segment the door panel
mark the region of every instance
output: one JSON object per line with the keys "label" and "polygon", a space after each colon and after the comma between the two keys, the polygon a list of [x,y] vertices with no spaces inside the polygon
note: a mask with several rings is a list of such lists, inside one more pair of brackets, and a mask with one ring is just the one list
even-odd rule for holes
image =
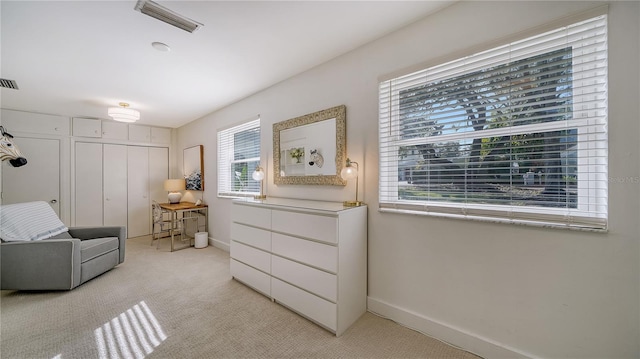
{"label": "door panel", "polygon": [[60,140],[54,139],[47,139],[19,137],[15,137],[14,142],[28,161],[26,165],[16,168],[9,165],[7,161],[2,162],[2,204],[8,204],[35,201],[45,201],[50,204],[59,217],[60,215]]}
{"label": "door panel", "polygon": [[102,144],[96,143],[89,143],[77,142],[75,148],[75,226],[102,226],[103,220],[102,192],[103,184],[103,165]]}
{"label": "door panel", "polygon": [[121,145],[105,144],[103,147],[103,155],[104,161],[103,165],[104,171],[104,183],[103,187],[104,195],[104,226],[127,226],[127,188],[128,184],[127,175],[127,145]]}
{"label": "door panel", "polygon": [[168,167],[168,148],[161,148],[151,147],[149,150],[149,182],[151,199],[160,203],[168,201],[168,193],[164,189],[164,182],[168,177],[169,168]]}
{"label": "door panel", "polygon": [[149,193],[149,152],[147,147],[128,146],[128,159],[127,163],[128,167],[128,237],[134,237],[151,234],[151,217]]}

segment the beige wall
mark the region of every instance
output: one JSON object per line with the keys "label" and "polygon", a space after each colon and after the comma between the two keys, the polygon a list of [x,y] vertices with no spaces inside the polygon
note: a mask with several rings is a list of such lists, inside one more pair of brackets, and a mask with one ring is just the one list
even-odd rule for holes
{"label": "beige wall", "polygon": [[637,138],[640,133],[640,74],[640,2],[611,2],[609,9],[609,75],[610,198],[609,203],[610,231],[604,234],[383,213],[378,212],[377,86],[379,77],[428,61],[444,57],[595,7],[598,3],[578,2],[461,2],[410,26],[178,129],[177,150],[203,143],[205,152],[206,203],[210,204],[210,233],[219,247],[228,247],[230,232],[230,199],[216,198],[216,131],[260,114],[262,121],[262,153],[268,160],[268,195],[273,196],[342,201],[353,196],[353,182],[346,187],[274,186],[272,179],[272,123],[342,104],[347,106],[347,155],[361,164],[360,194],[369,206],[369,308],[470,350],[489,357],[527,355],[536,357],[617,358],[640,356],[640,248],[638,243],[640,217],[640,149]]}

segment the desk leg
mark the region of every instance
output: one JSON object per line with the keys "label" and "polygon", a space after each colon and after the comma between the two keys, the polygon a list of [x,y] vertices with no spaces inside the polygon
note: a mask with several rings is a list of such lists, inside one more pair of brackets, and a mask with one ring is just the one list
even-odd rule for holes
{"label": "desk leg", "polygon": [[171,214],[171,252],[175,251],[174,250],[174,237],[176,228],[175,228],[177,216],[176,211],[172,211]]}

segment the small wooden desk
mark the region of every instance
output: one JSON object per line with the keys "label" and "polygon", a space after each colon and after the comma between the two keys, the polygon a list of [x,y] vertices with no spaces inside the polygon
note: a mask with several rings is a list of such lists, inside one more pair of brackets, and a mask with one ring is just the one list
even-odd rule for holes
{"label": "small wooden desk", "polygon": [[[205,224],[204,231],[207,232],[208,230],[208,205],[204,204],[197,205],[192,202],[182,202],[173,204],[169,203],[159,203],[159,206],[164,210],[170,213],[172,223],[175,225],[178,220],[178,214],[181,214],[180,218],[184,219],[186,214],[189,212],[204,215],[205,219]],[[174,241],[175,235],[173,229],[171,232],[171,251],[174,252]],[[183,226],[183,235],[187,233]],[[191,239],[189,239],[190,243],[191,246]],[[178,249],[187,248],[185,247],[181,248]],[[196,231],[197,233],[197,226]]]}

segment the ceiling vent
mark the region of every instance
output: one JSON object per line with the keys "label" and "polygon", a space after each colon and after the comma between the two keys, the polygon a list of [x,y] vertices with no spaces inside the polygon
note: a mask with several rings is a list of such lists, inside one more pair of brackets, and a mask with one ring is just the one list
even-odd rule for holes
{"label": "ceiling vent", "polygon": [[189,32],[192,33],[204,25],[194,21],[176,13],[170,10],[165,7],[150,0],[138,0],[138,1],[134,9],[144,14]]}
{"label": "ceiling vent", "polygon": [[19,89],[17,84],[15,80],[4,79],[0,78],[0,87],[3,88],[13,89],[17,90]]}

